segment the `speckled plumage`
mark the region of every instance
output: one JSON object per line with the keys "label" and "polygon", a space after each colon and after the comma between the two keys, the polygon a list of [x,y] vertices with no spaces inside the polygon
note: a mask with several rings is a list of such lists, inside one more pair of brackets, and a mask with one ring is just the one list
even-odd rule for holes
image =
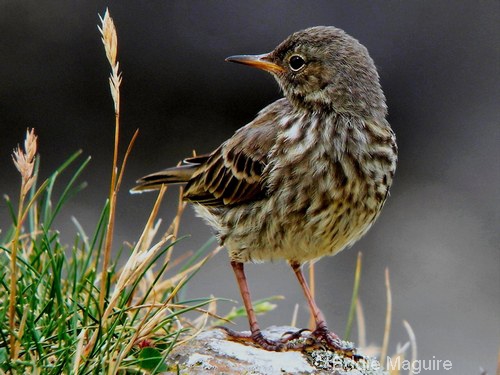
{"label": "speckled plumage", "polygon": [[[269,54],[256,56],[234,56],[227,60],[256,67],[268,71],[275,77],[285,96],[263,109],[253,121],[240,129],[211,154],[186,159],[184,164],[141,178],[135,191],[155,189],[166,183],[186,183],[184,198],[193,203],[196,211],[215,231],[220,241],[228,250],[248,311],[251,307],[241,262],[285,259],[292,265],[307,295],[307,286],[301,277],[299,264],[327,255],[333,255],[357,241],[370,227],[379,214],[388,194],[396,168],[397,150],[394,134],[385,118],[387,110],[377,71],[365,47],[341,30],[333,27],[314,27],[294,33]],[[322,315],[308,296],[312,311],[316,318],[319,330],[326,327]],[[253,338],[259,332],[257,322],[249,315]],[[267,343],[259,339],[262,346],[275,350],[281,346]]]}
{"label": "speckled plumage", "polygon": [[[221,241],[227,248],[232,259],[243,262],[283,259],[299,263],[326,255],[332,255],[353,243],[366,232],[378,214],[386,198],[394,171],[395,163],[392,132],[384,120],[381,125],[344,114],[331,113],[325,114],[296,112],[285,98],[265,108],[255,120],[237,133],[236,137],[243,135],[253,143],[258,144],[270,140],[266,154],[267,161],[261,175],[261,183],[266,193],[262,198],[229,207],[195,205],[196,212],[216,229]],[[222,146],[222,155],[231,143],[227,143]]]}

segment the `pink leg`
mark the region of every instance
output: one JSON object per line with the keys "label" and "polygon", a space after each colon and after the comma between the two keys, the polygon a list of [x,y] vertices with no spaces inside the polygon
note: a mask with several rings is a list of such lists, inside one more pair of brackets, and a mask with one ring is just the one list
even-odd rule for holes
{"label": "pink leg", "polygon": [[240,341],[250,341],[267,350],[272,351],[281,351],[287,349],[287,346],[285,342],[269,340],[265,338],[262,334],[252,305],[251,298],[246,278],[244,271],[244,267],[243,263],[231,261],[231,265],[235,274],[240,291],[247,314],[251,332],[250,334],[246,334],[234,331],[225,327],[218,327],[225,331],[230,338]]}
{"label": "pink leg", "polygon": [[303,290],[312,315],[315,321],[316,327],[312,334],[313,337],[324,341],[327,343],[328,347],[334,350],[346,352],[352,352],[352,348],[345,346],[337,335],[329,330],[327,326],[326,321],[321,311],[318,307],[314,299],[302,272],[301,265],[297,263],[290,263],[291,266]]}

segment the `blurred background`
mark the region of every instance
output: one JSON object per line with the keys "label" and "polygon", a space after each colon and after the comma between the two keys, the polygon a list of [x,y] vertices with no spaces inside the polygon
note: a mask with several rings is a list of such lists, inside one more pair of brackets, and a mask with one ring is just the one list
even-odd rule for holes
{"label": "blurred background", "polygon": [[[290,33],[314,25],[336,25],[361,41],[369,50],[378,67],[389,108],[389,119],[398,137],[400,159],[391,196],[377,224],[353,248],[317,263],[317,297],[331,327],[342,335],[346,323],[357,251],[363,251],[363,270],[360,293],[366,315],[368,342],[381,345],[385,312],[384,268],[390,269],[394,304],[391,349],[408,339],[401,320],[407,320],[415,331],[420,359],[452,360],[454,374],[478,374],[480,366],[494,373],[500,338],[500,250],[499,246],[500,126],[500,1],[413,1],[399,2],[333,1],[216,2],[130,1],[4,1],[0,3],[0,147],[1,193],[17,198],[19,177],[11,161],[11,150],[24,139],[26,127],[34,127],[39,137],[42,176],[47,176],[78,148],[93,159],[81,178],[90,185],[66,206],[57,225],[70,244],[77,230],[69,219],[74,215],[91,234],[107,195],[113,147],[114,117],[108,84],[109,69],[96,25],[108,5],[118,30],[120,68],[123,72],[122,97],[122,144],[123,148],[138,127],[140,131],[119,198],[115,246],[137,240],[156,194],[128,195],[128,190],[139,176],[173,165],[196,149],[200,153],[209,152],[254,117],[261,108],[280,97],[276,82],[263,72],[224,62],[226,56],[269,52]],[[286,297],[274,311],[261,318],[262,326],[290,323],[295,304],[299,303],[299,327],[307,324],[308,314],[302,293],[286,263],[248,265],[248,276],[254,300],[278,294]],[[186,292],[189,297],[218,296],[241,300],[225,252],[221,252],[198,273]],[[211,237],[211,231],[188,209],[181,225],[181,235],[191,235],[176,247],[177,254],[197,249]],[[172,188],[160,213],[167,223],[175,213],[177,190]],[[10,223],[3,199],[0,205],[0,229]],[[219,303],[220,312],[226,312],[237,303]],[[244,319],[239,327],[247,329]]]}

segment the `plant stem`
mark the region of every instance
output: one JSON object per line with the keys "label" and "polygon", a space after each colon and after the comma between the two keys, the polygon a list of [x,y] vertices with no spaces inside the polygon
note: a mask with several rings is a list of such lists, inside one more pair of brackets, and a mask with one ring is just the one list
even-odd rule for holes
{"label": "plant stem", "polygon": [[11,272],[10,287],[9,310],[10,341],[10,357],[12,361],[17,360],[17,350],[15,330],[15,308],[17,293],[17,255],[20,233],[22,225],[23,209],[25,196],[24,189],[24,179],[21,185],[19,205],[17,218],[18,218],[13,239],[11,243]]}
{"label": "plant stem", "polygon": [[354,320],[354,316],[356,311],[356,307],[358,299],[361,272],[362,262],[362,253],[358,251],[358,255],[356,265],[354,282],[352,295],[350,307],[348,315],[348,320],[346,326],[344,337],[344,340],[349,340],[350,338],[353,320]]}
{"label": "plant stem", "polygon": [[385,279],[387,304],[386,317],[384,332],[383,342],[381,350],[381,354],[380,363],[384,368],[387,355],[391,328],[392,306],[392,295],[390,281],[389,273],[389,269],[387,267],[385,270]]}
{"label": "plant stem", "polygon": [[109,198],[109,210],[107,228],[104,249],[101,282],[101,287],[99,299],[99,305],[100,311],[104,311],[104,299],[106,294],[108,277],[107,276],[109,261],[110,259],[112,246],[114,229],[117,191],[116,186],[117,179],[119,135],[120,131],[119,116],[119,109],[117,108],[115,112],[115,127],[114,150],[112,171],[111,178]]}

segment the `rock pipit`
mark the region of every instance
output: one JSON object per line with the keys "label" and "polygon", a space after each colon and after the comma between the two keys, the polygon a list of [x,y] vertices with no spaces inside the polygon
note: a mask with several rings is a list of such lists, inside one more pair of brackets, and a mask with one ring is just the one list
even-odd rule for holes
{"label": "rock pipit", "polygon": [[194,209],[215,231],[220,243],[227,248],[247,313],[251,335],[225,330],[231,338],[250,341],[268,350],[283,350],[296,348],[289,337],[276,341],[263,337],[254,312],[244,271],[244,263],[283,259],[291,265],[304,292],[316,325],[310,337],[336,350],[343,348],[337,335],[328,330],[323,315],[317,306],[307,285],[301,269],[302,263],[328,255],[333,255],[350,246],[366,233],[379,214],[389,192],[396,166],[397,150],[394,133],[385,118],[387,110],[377,71],[365,47],[339,28],[319,26],[295,32],[268,54],[231,56],[225,60],[258,68],[270,72],[278,82],[285,96],[260,111],[254,120],[239,130],[212,153],[185,159],[183,165],[142,177],[133,191],[156,190],[163,184],[185,183],[184,199],[194,204]]}

